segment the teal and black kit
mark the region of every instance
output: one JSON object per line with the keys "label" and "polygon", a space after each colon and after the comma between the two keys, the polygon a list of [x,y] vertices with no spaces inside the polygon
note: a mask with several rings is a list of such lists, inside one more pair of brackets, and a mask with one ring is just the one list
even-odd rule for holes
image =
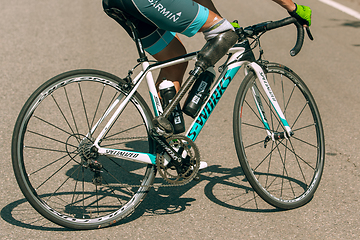
{"label": "teal and black kit", "polygon": [[[118,9],[130,20],[134,23],[139,32],[139,36],[141,39],[145,50],[152,55],[156,54],[165,48],[175,36],[176,33],[180,33],[190,37],[196,34],[206,21],[209,14],[209,10],[201,5],[191,0],[103,0],[103,7],[105,11],[109,9]],[[128,33],[131,37],[131,32],[129,28],[124,22],[114,18]]]}

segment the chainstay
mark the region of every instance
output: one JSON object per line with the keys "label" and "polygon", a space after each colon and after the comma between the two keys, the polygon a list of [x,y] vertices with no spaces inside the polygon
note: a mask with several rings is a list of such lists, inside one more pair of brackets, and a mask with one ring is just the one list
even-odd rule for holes
{"label": "chainstay", "polygon": [[[187,184],[192,181],[187,181],[182,183],[180,182],[176,184],[174,184],[167,182],[164,178],[163,180],[167,183],[163,184],[157,184],[145,185],[137,184],[133,185],[127,184],[109,184],[103,185],[101,186],[108,187],[117,187],[130,188],[134,187],[138,188],[143,187],[155,188],[168,187],[176,187],[183,186]],[[148,136],[143,136],[145,137],[135,137],[117,138],[105,138],[101,140],[103,141],[119,141],[139,139],[148,139]]]}

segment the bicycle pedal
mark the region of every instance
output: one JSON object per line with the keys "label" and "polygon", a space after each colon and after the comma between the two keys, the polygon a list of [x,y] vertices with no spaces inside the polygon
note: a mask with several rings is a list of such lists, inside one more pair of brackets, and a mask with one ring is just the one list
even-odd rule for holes
{"label": "bicycle pedal", "polygon": [[198,172],[197,175],[192,179],[195,181],[200,181],[201,177],[201,176]]}

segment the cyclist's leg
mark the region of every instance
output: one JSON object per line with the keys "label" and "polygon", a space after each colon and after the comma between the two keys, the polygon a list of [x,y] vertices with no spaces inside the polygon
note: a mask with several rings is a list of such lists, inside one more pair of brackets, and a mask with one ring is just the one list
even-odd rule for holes
{"label": "cyclist's leg", "polygon": [[[236,43],[237,39],[237,35],[234,31],[234,29],[228,21],[207,8],[191,0],[183,0],[179,1],[169,0],[165,0],[154,2],[145,2],[141,0],[117,0],[135,5],[138,12],[142,16],[138,19],[144,19],[152,23],[160,29],[180,33],[189,37],[193,36],[198,32],[203,32],[207,43],[200,53],[196,66],[200,67],[204,70],[208,67],[213,65],[222,57],[227,53],[228,49]],[[210,0],[204,1],[207,2],[211,2]]]}
{"label": "cyclist's leg", "polygon": [[[186,54],[186,50],[175,32],[163,30],[157,26],[149,19],[143,16],[141,12],[138,11],[137,7],[131,1],[123,0],[103,0],[103,6],[105,11],[114,8],[121,10],[125,15],[129,19],[134,23],[139,33],[144,49],[158,61],[163,61]],[[179,89],[182,81],[182,79],[187,67],[187,63],[184,63],[166,68],[160,70],[156,85],[158,88],[158,86],[164,78],[173,82],[177,91]],[[131,31],[124,21],[122,21],[110,14],[108,15],[114,18],[127,32],[131,37],[132,35]]]}
{"label": "cyclist's leg", "polygon": [[[161,69],[161,70],[158,76],[156,86],[160,84],[163,79],[168,79],[172,81],[173,81],[176,90],[178,91],[180,88],[182,81],[184,75],[188,64],[186,63],[179,64],[165,68]],[[159,61],[163,61],[180,56],[186,54],[186,50],[177,35],[163,50],[162,50],[158,53],[153,55],[154,58]]]}
{"label": "cyclist's leg", "polygon": [[[142,23],[137,25],[146,51],[159,60],[164,60],[184,54],[185,50],[180,41],[176,40],[174,32],[178,32],[190,37],[194,35],[198,32],[204,32],[205,38],[208,40],[223,32],[233,29],[229,22],[207,8],[191,0],[174,1],[172,0],[164,0],[160,2],[146,2],[138,0],[103,0],[103,4],[105,9],[114,7],[124,11],[131,17],[136,19]],[[160,81],[164,77],[171,80],[171,75],[167,76],[166,72],[176,73],[182,74],[173,79],[182,79],[184,71],[183,70],[185,65],[180,65],[173,68],[179,68],[175,72],[168,70],[163,72]],[[210,2],[210,7],[214,5],[208,0],[202,2]],[[127,27],[120,23],[129,33]],[[174,48],[174,52],[168,50]]]}

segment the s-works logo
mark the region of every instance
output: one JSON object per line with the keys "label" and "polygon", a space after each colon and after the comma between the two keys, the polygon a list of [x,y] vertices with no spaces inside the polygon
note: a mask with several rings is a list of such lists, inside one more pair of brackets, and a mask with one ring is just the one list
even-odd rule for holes
{"label": "s-works logo", "polygon": [[189,132],[187,136],[194,141],[197,136],[212,112],[227,88],[230,83],[233,77],[229,76],[228,76],[220,82],[216,88],[216,89],[209,99],[208,99],[198,117],[195,123]]}

